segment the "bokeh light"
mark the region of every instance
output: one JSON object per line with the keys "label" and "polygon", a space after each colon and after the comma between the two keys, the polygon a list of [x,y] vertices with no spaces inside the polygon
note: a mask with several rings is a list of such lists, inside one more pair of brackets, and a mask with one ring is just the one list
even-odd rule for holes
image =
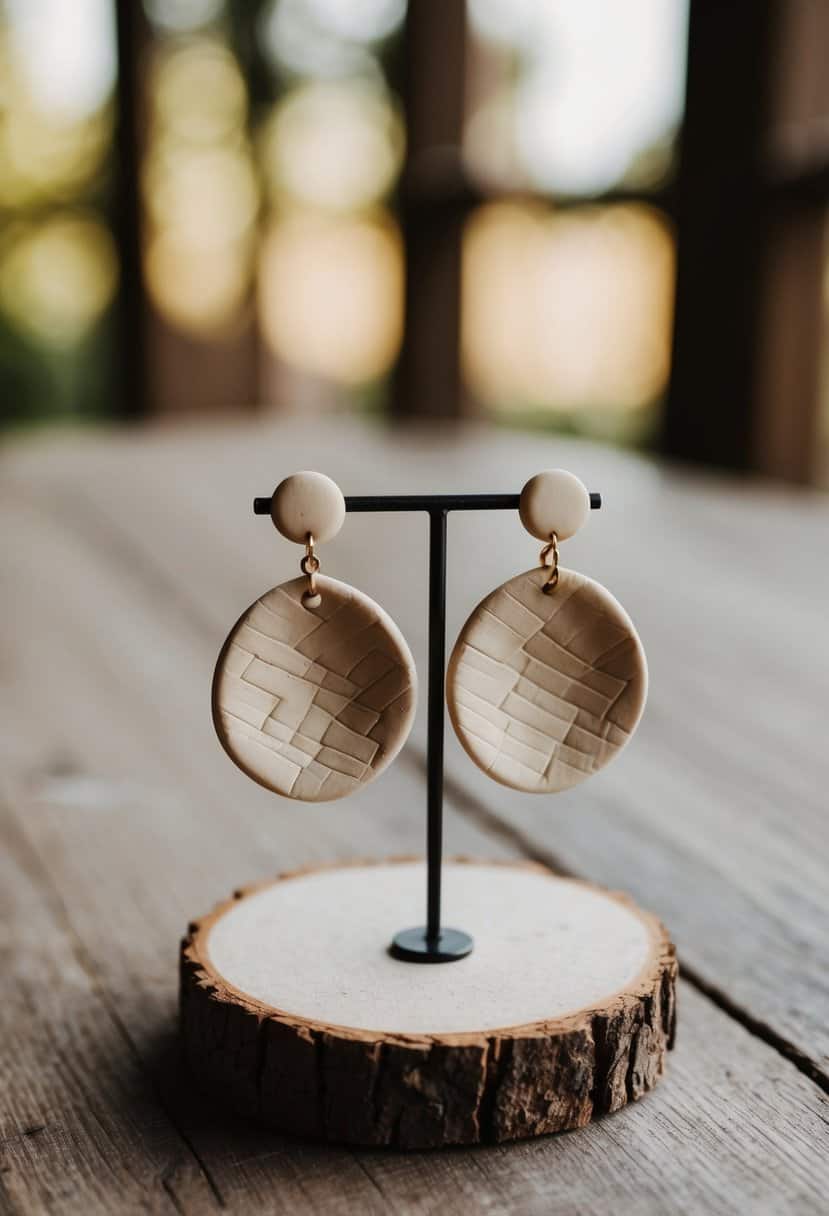
{"label": "bokeh light", "polygon": [[406,0],[273,0],[264,8],[258,33],[282,88],[259,129],[257,148],[269,211],[258,268],[258,308],[260,329],[279,366],[326,383],[332,403],[388,374],[400,345],[403,307],[402,245],[398,230],[383,202],[393,189],[401,169],[404,151],[404,130],[399,108],[388,90],[377,47],[398,29],[405,15]]}
{"label": "bokeh light", "polygon": [[159,313],[174,327],[195,335],[209,336],[232,327],[250,294],[259,198],[258,181],[246,132],[247,90],[237,63],[227,47],[214,37],[197,37],[181,44],[174,42],[157,55],[152,77],[150,139],[142,177],[142,191],[147,217],[144,262],[148,291]]}
{"label": "bokeh light", "polygon": [[101,169],[108,152],[112,129],[109,112],[102,112],[80,121],[67,124],[34,108],[26,96],[18,94],[0,126],[0,205],[9,208],[21,208],[54,200],[67,200],[92,181]]}
{"label": "bokeh light", "polygon": [[218,334],[230,329],[248,294],[253,261],[253,244],[222,248],[219,256],[210,256],[209,251],[181,241],[163,230],[149,240],[145,254],[145,274],[149,291],[163,317],[177,329],[199,336]]}
{"label": "bokeh light", "polygon": [[243,128],[247,111],[247,96],[245,83],[236,60],[228,48],[215,38],[202,37],[177,45],[157,56],[152,75],[150,94],[154,123],[171,139],[203,144],[220,141]]}
{"label": "bokeh light", "polygon": [[376,65],[369,51],[361,44],[342,39],[320,23],[309,0],[273,0],[263,12],[260,24],[261,41],[265,52],[276,72],[316,78],[360,77],[377,80],[378,76]]}
{"label": "bokeh light", "polygon": [[149,19],[158,30],[164,33],[181,34],[190,33],[214,22],[221,16],[225,8],[224,0],[144,0],[144,7]]}
{"label": "bokeh light", "polygon": [[[75,9],[52,0],[28,6],[16,0],[7,8],[5,25],[0,26],[0,104],[3,120],[0,124],[0,206],[14,210],[55,201],[61,203],[70,200],[99,174],[108,151],[113,121],[109,106],[114,77],[114,38],[111,16],[97,23],[99,5],[82,0]],[[74,30],[83,46],[76,45]]]}
{"label": "bokeh light", "polygon": [[399,28],[405,15],[407,0],[349,0],[345,3],[341,0],[308,0],[309,8],[321,25],[344,39],[371,43],[387,37]]}
{"label": "bokeh light", "polygon": [[675,246],[666,222],[656,210],[640,205],[577,208],[559,213],[539,204],[497,203],[480,208],[468,225],[464,241],[462,335],[465,372],[470,386],[483,403],[497,410],[631,410],[653,401],[664,389],[669,369]]}
{"label": "bokeh light", "polygon": [[274,195],[287,194],[296,202],[338,210],[355,210],[371,204],[387,193],[399,172],[403,151],[402,121],[386,96],[373,87],[314,81],[289,92],[276,107],[264,131],[261,150],[264,168]]}
{"label": "bokeh light", "polygon": [[259,32],[263,48],[278,72],[313,78],[361,78],[380,83],[383,75],[372,49],[374,44],[392,34],[400,25],[405,14],[405,0],[322,0],[272,0],[263,11]]}
{"label": "bokeh light", "polygon": [[15,422],[53,416],[93,416],[113,407],[106,360],[112,327],[107,323],[118,287],[118,258],[107,212],[112,186],[112,147],[116,69],[115,7],[111,0],[0,0],[0,214],[0,384],[4,397],[4,419]]}
{"label": "bokeh light", "polygon": [[157,227],[165,229],[179,241],[203,250],[216,250],[234,242],[249,229],[255,217],[258,199],[256,180],[249,158],[243,149],[231,146],[194,150],[161,146],[149,160],[145,172],[145,196],[149,215]]}
{"label": "bokeh light", "polygon": [[44,115],[52,115],[65,127],[98,111],[111,95],[114,86],[116,69],[114,6],[111,0],[3,0],[11,49],[17,70],[25,80],[28,94],[36,108]]}
{"label": "bokeh light", "polygon": [[21,224],[7,233],[0,251],[0,307],[21,331],[53,347],[71,346],[81,340],[100,318],[112,300],[117,282],[117,260],[111,236],[107,228],[93,215],[67,213],[58,214],[39,224]]}
{"label": "bokeh light", "polygon": [[687,0],[632,0],[621,6],[601,0],[559,0],[554,4],[540,4],[527,0],[470,0],[470,18],[474,31],[508,51],[516,63],[479,102],[468,121],[466,148],[473,169],[484,178],[503,176],[505,166],[518,171],[512,183],[559,194],[591,196],[623,182],[640,189],[658,183],[670,169],[672,142],[683,108],[687,30]]}
{"label": "bokeh light", "polygon": [[299,214],[274,223],[264,243],[260,281],[260,316],[263,333],[275,352],[288,364],[340,384],[354,386],[374,380],[388,371],[399,347],[402,327],[403,280],[401,240],[396,227],[385,217],[339,218]]}

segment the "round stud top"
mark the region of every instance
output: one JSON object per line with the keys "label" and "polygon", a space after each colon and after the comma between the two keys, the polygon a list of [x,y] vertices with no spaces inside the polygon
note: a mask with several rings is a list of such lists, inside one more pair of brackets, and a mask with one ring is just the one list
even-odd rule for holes
{"label": "round stud top", "polygon": [[524,486],[520,496],[519,513],[522,524],[529,533],[538,539],[548,541],[554,531],[559,540],[564,540],[575,534],[586,523],[590,510],[590,498],[588,490],[576,476],[566,470],[554,469],[535,474]]}
{"label": "round stud top", "polygon": [[286,538],[297,543],[305,543],[308,533],[312,535],[315,544],[323,543],[333,538],[341,529],[345,516],[345,502],[342,492],[333,480],[318,472],[304,471],[292,475],[283,480],[274,491],[271,502],[271,517],[275,527]]}

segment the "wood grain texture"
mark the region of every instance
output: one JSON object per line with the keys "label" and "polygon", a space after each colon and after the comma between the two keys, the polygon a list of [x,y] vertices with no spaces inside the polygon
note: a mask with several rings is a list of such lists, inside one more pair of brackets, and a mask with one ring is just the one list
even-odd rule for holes
{"label": "wood grain texture", "polygon": [[446,692],[451,719],[458,738],[472,760],[493,780],[517,790],[540,794],[570,789],[601,769],[626,745],[639,722],[647,694],[647,665],[641,643],[628,616],[606,588],[578,573],[560,568],[557,586],[548,594],[543,589],[550,573],[543,567],[524,572],[490,593],[472,613],[458,636],[448,665]]}
{"label": "wood grain texture", "polygon": [[323,802],[345,797],[381,773],[399,751],[409,734],[415,711],[417,680],[414,662],[406,642],[387,613],[363,593],[336,580],[318,574],[319,605],[302,602],[307,582],[303,576],[267,591],[242,616],[230,632],[217,660],[212,689],[213,722],[224,750],[249,777],[275,793],[308,802]]}
{"label": "wood grain texture", "polygon": [[[184,919],[232,886],[308,861],[420,849],[423,785],[415,748],[407,748],[390,771],[335,808],[309,806],[300,817],[226,764],[205,716],[206,675],[233,612],[274,579],[271,525],[248,516],[248,500],[287,469],[319,461],[352,493],[436,488],[515,490],[539,465],[566,464],[604,492],[606,508],[568,547],[568,559],[612,587],[635,618],[649,650],[652,695],[635,745],[582,792],[563,793],[557,816],[538,815],[538,803],[488,782],[450,741],[448,763],[455,774],[446,825],[448,849],[492,857],[540,852],[654,906],[677,935],[683,960],[754,1018],[819,1061],[826,1047],[827,891],[825,797],[829,760],[822,743],[827,568],[812,559],[825,543],[829,509],[821,496],[656,470],[634,458],[544,437],[412,434],[390,441],[376,431],[326,423],[324,463],[318,424],[34,441],[6,446],[0,499],[8,541],[0,562],[5,607],[0,632],[0,761],[14,797],[2,812],[36,861],[30,905],[3,920],[9,957],[26,968],[31,987],[8,1010],[0,1051],[6,1112],[1,1145],[5,1209],[21,1213],[160,1210],[171,1188],[179,1211],[351,1214],[606,1214],[609,1209],[730,1216],[736,1210],[822,1214],[827,1190],[827,1097],[778,1051],[687,983],[681,983],[682,1024],[668,1079],[641,1103],[572,1135],[434,1156],[319,1148],[236,1120],[192,1093],[168,1051],[175,1005],[174,945]],[[422,520],[354,517],[325,558],[328,568],[366,589],[395,615],[419,657],[425,653],[424,600],[412,592],[425,551]],[[506,513],[451,521],[450,638],[474,602],[510,574],[527,535]],[[52,983],[56,972],[76,991],[68,944],[81,953],[100,1001]],[[183,1138],[159,1172],[149,1144],[166,1119]],[[55,945],[54,971],[40,963],[40,937]],[[78,1045],[90,1041],[103,1050],[84,1068]],[[113,1036],[103,1002],[118,1016],[124,1035]],[[44,1060],[66,1084],[42,1084]],[[37,1032],[32,1003],[48,1015],[49,1029]],[[51,1140],[26,1129],[53,1126]],[[150,1109],[131,1101],[151,1091]]]}
{"label": "wood grain texture", "polygon": [[[426,1027],[449,1015],[468,1030],[404,1030],[374,1013],[381,1028],[365,1029],[331,1018],[301,1016],[302,994],[276,1007],[220,969],[210,938],[239,916],[240,904],[255,900],[258,910],[233,948],[247,973],[262,949],[279,950],[279,925],[266,930],[260,900],[273,886],[248,889],[191,926],[181,953],[180,1018],[186,1056],[194,1077],[221,1101],[282,1131],[293,1131],[336,1142],[414,1149],[525,1138],[578,1128],[645,1095],[660,1080],[675,1031],[675,954],[664,927],[620,897],[580,887],[580,893],[598,899],[608,951],[623,949],[631,920],[644,928],[643,943],[634,947],[637,961],[628,981],[586,1004],[576,996],[570,1011],[536,1021],[496,1028],[483,1025],[485,998],[473,1002],[476,960],[429,970],[430,996],[422,1016]],[[554,984],[556,969],[540,930],[516,918],[504,926],[504,946],[488,963],[493,979],[513,989],[512,1003],[520,1008],[522,975],[504,952],[519,932],[532,933],[538,951],[533,964]],[[323,898],[320,881],[349,879],[372,890],[372,869],[381,876],[391,867],[384,865],[283,874],[275,887],[285,884],[301,934],[301,891],[312,877],[312,898]],[[374,985],[371,944],[344,963],[350,973],[338,983],[361,989]],[[451,868],[484,873],[494,901],[500,881],[512,875],[513,867],[470,862]],[[318,968],[311,940],[290,965],[309,978]],[[522,881],[531,886],[541,877],[557,887],[573,888],[539,867],[521,865]],[[574,991],[592,989],[587,953],[570,966],[585,966],[581,981],[567,978]],[[562,922],[594,909],[570,892],[571,910],[557,913]],[[328,902],[348,924],[358,895]],[[536,916],[544,917],[544,900],[536,894]],[[399,978],[401,964],[389,959],[386,965]],[[602,962],[606,974],[615,971],[609,954]],[[470,901],[463,924],[473,915],[474,895]],[[423,983],[410,967],[407,981]],[[355,920],[352,937],[362,932]]]}
{"label": "wood grain texture", "polygon": [[16,822],[8,803],[0,806],[0,914],[4,928],[3,971],[7,987],[0,1009],[0,1211],[17,1213],[101,1213],[147,1210],[173,1215],[187,1209],[213,1214],[220,1208],[196,1157],[175,1124],[160,1111],[154,1086],[97,977],[95,965],[56,896],[42,858]]}

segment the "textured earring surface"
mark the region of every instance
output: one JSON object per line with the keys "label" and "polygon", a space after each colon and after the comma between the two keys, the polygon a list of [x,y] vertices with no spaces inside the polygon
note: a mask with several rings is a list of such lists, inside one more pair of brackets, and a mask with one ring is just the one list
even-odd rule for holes
{"label": "textured earring surface", "polygon": [[[549,566],[540,566],[516,576],[491,593],[475,609],[463,627],[451,655],[447,675],[447,702],[453,726],[468,756],[495,781],[526,792],[555,793],[575,785],[607,764],[627,742],[640,719],[647,693],[647,665],[642,645],[627,613],[605,587],[582,575],[556,566],[551,581]],[[577,479],[556,469],[531,480],[522,496],[521,519],[539,540],[567,536],[587,518],[589,495]]]}
{"label": "textured earring surface", "polygon": [[[244,612],[224,644],[214,674],[212,701],[214,726],[225,751],[248,776],[274,792],[305,801],[326,801],[346,796],[378,775],[398,753],[411,729],[416,704],[416,674],[410,650],[396,625],[380,606],[357,589],[318,573],[318,562],[305,575],[271,589]],[[298,474],[282,483],[273,496],[272,516],[279,530],[293,539],[336,535],[345,513],[342,496],[333,482],[319,474]]]}

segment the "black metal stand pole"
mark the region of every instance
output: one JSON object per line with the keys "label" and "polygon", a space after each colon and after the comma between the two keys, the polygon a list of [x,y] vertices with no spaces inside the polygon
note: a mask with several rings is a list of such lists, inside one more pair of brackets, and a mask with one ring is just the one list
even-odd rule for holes
{"label": "black metal stand pole", "polygon": [[444,694],[445,674],[447,511],[439,506],[429,508],[429,584],[427,750],[427,926],[400,931],[393,939],[390,949],[393,956],[403,961],[432,963],[453,961],[469,955],[474,945],[472,937],[463,931],[441,926],[441,911],[445,702]]}
{"label": "black metal stand pole", "polygon": [[[427,798],[427,925],[397,932],[389,949],[394,957],[404,961],[433,963],[455,961],[468,955],[473,949],[473,939],[463,931],[441,926],[442,838],[445,706],[444,688],[445,674],[447,515],[452,510],[518,509],[519,494],[486,495],[406,495],[345,497],[348,512],[425,511],[429,514],[429,573]],[[271,498],[257,497],[254,501],[254,514],[270,515]],[[590,493],[591,509],[601,508],[601,494]]]}
{"label": "black metal stand pole", "polygon": [[446,605],[446,557],[447,515],[445,511],[431,511],[429,539],[429,639],[427,762],[427,863],[428,869],[426,938],[430,946],[437,946],[440,938],[441,918],[442,819],[444,754],[444,704]]}

